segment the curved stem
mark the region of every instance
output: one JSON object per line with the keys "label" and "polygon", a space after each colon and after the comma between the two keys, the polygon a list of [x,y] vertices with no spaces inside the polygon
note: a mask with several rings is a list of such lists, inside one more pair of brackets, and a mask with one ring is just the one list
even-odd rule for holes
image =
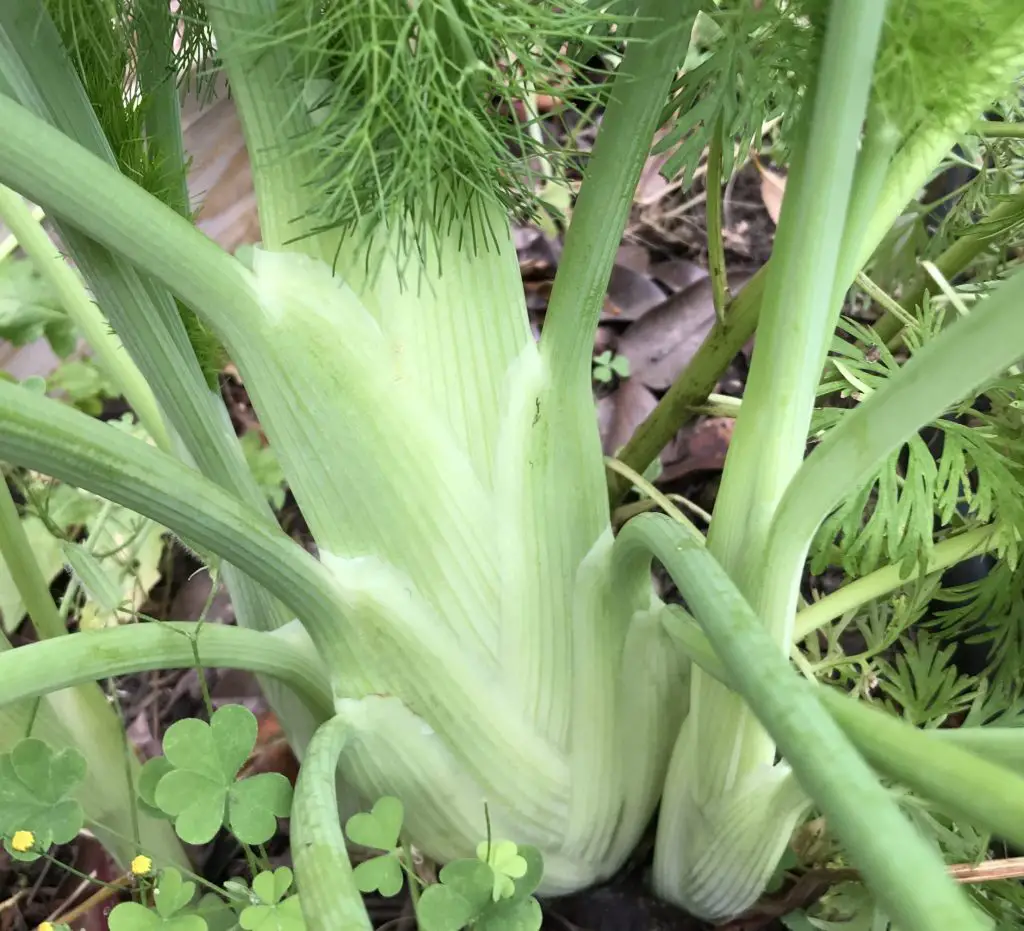
{"label": "curved stem", "polygon": [[296,783],[291,815],[292,849],[304,919],[310,931],[370,931],[372,926],[360,893],[355,884],[343,834],[338,818],[337,765],[348,736],[349,726],[345,718],[335,717],[320,726],[309,745]]}
{"label": "curved stem", "polygon": [[252,321],[258,311],[258,300],[245,268],[181,216],[152,196],[112,166],[10,98],[0,95],[0,123],[8,129],[0,138],[0,180],[142,269],[195,309],[221,334]]}
{"label": "curved stem", "polygon": [[305,623],[320,645],[337,639],[334,630],[343,609],[329,571],[278,528],[211,481],[141,441],[55,401],[35,395],[16,385],[0,382],[0,456],[14,464],[44,472],[141,513],[230,562],[263,585]]}
{"label": "curved stem", "polygon": [[635,191],[666,101],[677,66],[682,61],[699,4],[691,0],[641,0],[630,31],[625,53],[614,80],[611,95],[577,200],[550,299],[541,338],[542,352],[551,361],[551,377],[577,391],[582,384],[589,392],[593,339],[615,255],[633,202]]}
{"label": "curved stem", "polygon": [[7,566],[27,613],[40,637],[49,638],[59,637],[67,633],[67,629],[50,593],[49,586],[40,569],[5,478],[0,474],[0,554]]}
{"label": "curved stem", "polygon": [[0,216],[7,225],[41,277],[54,289],[67,313],[94,351],[105,373],[112,379],[131,406],[149,435],[162,450],[170,451],[171,443],[163,417],[151,389],[117,338],[110,331],[109,325],[87,292],[81,280],[54,245],[34,215],[31,208],[18,194],[0,185]]}
{"label": "curved stem", "polygon": [[98,631],[72,633],[62,637],[38,642],[0,653],[0,706],[110,677],[152,670],[191,668],[195,661],[194,644],[204,667],[246,670],[276,678],[296,692],[313,712],[322,717],[331,714],[333,703],[329,684],[312,645],[287,628],[271,633],[217,624],[206,625],[197,639],[195,623],[188,622],[137,623]]}
{"label": "curved stem", "polygon": [[[917,832],[818,699],[812,685],[797,675],[751,607],[712,555],[672,520],[659,515],[642,515],[625,526],[615,545],[625,561],[649,560],[652,554],[663,564],[685,597],[733,684],[777,743],[801,785],[824,812],[888,915],[908,931],[930,931],[938,927],[955,927],[969,931],[982,931],[988,927],[947,874],[944,863],[933,846]],[[680,799],[669,793],[662,805],[680,804]]]}

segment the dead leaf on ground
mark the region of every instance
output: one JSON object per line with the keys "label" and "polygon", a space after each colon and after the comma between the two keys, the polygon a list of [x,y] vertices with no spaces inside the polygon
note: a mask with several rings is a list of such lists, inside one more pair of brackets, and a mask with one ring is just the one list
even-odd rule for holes
{"label": "dead leaf on ground", "polygon": [[731,439],[735,421],[731,418],[707,418],[696,425],[683,442],[679,444],[678,451],[679,458],[675,461],[666,463],[663,471],[658,480],[659,484],[676,481],[697,472],[718,471],[723,468]]}
{"label": "dead leaf on ground", "polygon": [[663,302],[666,294],[647,274],[641,274],[622,265],[615,265],[611,273],[601,317],[604,321],[618,320],[635,321]]}
{"label": "dead leaf on ground", "polygon": [[[613,455],[626,444],[637,428],[657,406],[657,400],[652,392],[640,382],[633,378],[627,378],[621,382],[615,391],[599,402],[599,423],[601,427],[602,447],[605,455]],[[605,417],[601,417],[603,405]]]}
{"label": "dead leaf on ground", "polygon": [[777,225],[781,211],[786,185],[786,176],[763,165],[759,159],[754,160],[761,177],[761,195],[766,209],[773,222]]}
{"label": "dead leaf on ground", "polygon": [[703,266],[687,259],[672,259],[652,264],[648,272],[651,276],[674,293],[682,290],[703,279],[708,277],[708,270]]}
{"label": "dead leaf on ground", "polygon": [[[626,329],[618,343],[617,352],[629,359],[632,378],[640,380],[648,387],[657,390],[666,390],[691,360],[715,322],[715,314],[710,278],[705,278],[663,301]],[[748,273],[738,273],[729,276],[730,291],[735,294],[752,276]]]}
{"label": "dead leaf on ground", "polygon": [[620,266],[642,275],[648,275],[650,268],[650,251],[644,246],[637,243],[626,242],[622,244],[617,251],[615,259],[615,265]]}

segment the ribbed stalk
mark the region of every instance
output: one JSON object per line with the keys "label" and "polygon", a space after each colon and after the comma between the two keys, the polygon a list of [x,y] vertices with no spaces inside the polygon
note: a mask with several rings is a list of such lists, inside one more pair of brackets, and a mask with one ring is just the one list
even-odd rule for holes
{"label": "ribbed stalk", "polygon": [[312,125],[303,100],[303,89],[295,74],[293,53],[285,46],[260,39],[272,35],[278,6],[271,0],[219,0],[206,8],[218,45],[218,53],[225,68],[244,131],[258,205],[262,243],[273,251],[299,250],[331,262],[334,250],[321,251],[318,238],[310,238],[317,218],[306,193],[316,167],[316,153],[295,144],[309,135]]}
{"label": "ribbed stalk", "polygon": [[0,706],[106,678],[153,670],[189,668],[196,663],[193,641],[202,664],[210,668],[242,669],[271,676],[289,687],[319,715],[330,715],[332,700],[327,675],[306,635],[289,627],[270,633],[212,624],[205,626],[197,637],[194,623],[164,622],[133,624],[104,630],[73,633],[56,640],[41,641],[20,647],[14,653],[0,655],[5,674],[0,679]]}
{"label": "ribbed stalk", "polygon": [[[884,14],[884,4],[854,5],[833,3],[817,82],[793,163],[766,284],[751,371],[736,424],[708,537],[708,547],[770,628],[778,656],[787,656],[794,604],[765,599],[780,582],[765,575],[768,537],[776,506],[803,457],[808,427],[829,337],[839,311],[835,288],[850,195],[853,189],[858,146]],[[675,753],[700,755],[700,766],[671,768],[663,801],[657,872],[660,890],[699,914],[728,915],[720,892],[704,901],[696,865],[701,836],[697,829],[714,810],[728,811],[733,793],[740,797],[754,790],[774,761],[775,745],[756,719],[757,711],[697,669],[691,681],[691,714]],[[666,863],[674,860],[689,870],[673,879]],[[689,852],[685,857],[673,852],[676,845]],[[748,903],[735,902],[738,911]]]}
{"label": "ribbed stalk", "polygon": [[290,822],[292,845],[303,915],[307,927],[312,931],[370,931],[372,926],[360,893],[355,884],[343,834],[337,818],[338,806],[336,783],[338,760],[345,747],[349,729],[344,719],[334,717],[321,726],[311,741],[296,784]]}
{"label": "ribbed stalk", "polygon": [[[887,914],[907,931],[931,931],[942,926],[981,931],[990,927],[946,874],[945,866],[933,845],[919,834],[819,702],[812,686],[794,672],[763,624],[712,555],[675,522],[661,515],[642,515],[629,522],[617,538],[617,557],[630,563],[655,557],[664,565],[697,618],[731,680],[778,745],[801,785],[820,807]],[[660,886],[662,894],[687,901],[677,888]],[[686,752],[689,743],[681,741],[675,752]],[[656,863],[656,875],[662,882],[666,878]]]}

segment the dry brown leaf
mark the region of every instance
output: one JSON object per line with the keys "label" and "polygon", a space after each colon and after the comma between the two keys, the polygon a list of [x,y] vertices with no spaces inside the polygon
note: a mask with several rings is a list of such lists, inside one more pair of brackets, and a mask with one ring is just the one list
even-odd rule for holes
{"label": "dry brown leaf", "polygon": [[648,275],[639,273],[625,266],[616,264],[612,269],[601,319],[605,321],[617,320],[628,321],[635,321],[660,304],[665,300],[665,293]]}
{"label": "dry brown leaf", "polygon": [[777,225],[782,207],[786,184],[786,176],[763,165],[760,160],[754,159],[761,177],[761,194],[766,209],[773,222]]}
{"label": "dry brown leaf", "polygon": [[613,455],[627,443],[637,428],[657,406],[657,400],[652,392],[636,379],[628,378],[621,381],[616,391],[599,403],[599,412],[603,452],[607,455]]}
{"label": "dry brown leaf", "polygon": [[[716,319],[710,278],[704,278],[668,298],[650,310],[626,329],[618,343],[617,352],[629,359],[631,376],[654,390],[666,390],[690,361],[706,337]],[[734,293],[752,276],[746,273],[729,275],[730,290]]]}

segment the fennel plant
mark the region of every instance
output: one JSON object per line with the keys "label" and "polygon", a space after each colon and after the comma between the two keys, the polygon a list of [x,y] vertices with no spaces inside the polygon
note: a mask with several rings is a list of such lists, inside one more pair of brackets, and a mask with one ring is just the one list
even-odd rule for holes
{"label": "fennel plant", "polygon": [[[50,638],[0,657],[0,703],[15,702],[133,670],[202,663],[255,670],[304,763],[292,810],[298,892],[309,928],[368,928],[335,811],[398,797],[408,844],[441,863],[468,857],[490,831],[541,852],[544,895],[572,892],[613,876],[636,845],[660,798],[653,884],[660,894],[709,919],[737,915],[758,899],[808,808],[819,809],[886,914],[904,930],[990,927],[988,916],[946,875],[944,861],[879,779],[894,780],[981,828],[1024,843],[1019,740],[1009,727],[929,735],[821,686],[789,664],[794,643],[817,629],[796,610],[808,550],[826,519],[873,481],[881,465],[924,427],[1012,370],[1024,347],[1019,275],[932,339],[832,426],[805,460],[812,413],[844,294],[921,185],[1021,66],[1024,14],[1013,4],[882,2],[714,3],[642,0],[634,4],[445,1],[414,4],[251,0],[183,1],[174,17],[163,0],[28,0],[0,11],[0,181],[44,209],[118,340],[114,363],[157,449],[16,386],[0,385],[0,456],[146,514],[210,561],[221,560],[241,628],[209,628],[192,640],[168,623]],[[708,539],[684,521],[642,514],[613,535],[609,507],[630,485],[605,474],[590,389],[593,338],[611,265],[655,131],[667,125],[678,171],[715,131],[744,145],[773,106],[788,108],[791,173],[772,260],[726,308],[698,356],[621,455],[636,474],[646,467],[757,325],[757,346]],[[537,207],[537,157],[557,172],[559,155],[506,115],[517,97],[564,90],[569,83],[577,105],[605,107],[577,200],[539,344],[530,331],[507,217]],[[214,62],[227,74],[251,155],[263,242],[232,257],[196,231],[190,220],[178,117],[178,79]],[[236,362],[319,551],[314,559],[279,531],[211,386],[223,353]],[[724,49],[680,77],[697,14],[719,22]],[[963,539],[924,546],[910,573],[933,573],[965,555]],[[781,92],[769,100],[756,80],[730,81],[758,59],[733,53],[774,46],[766,64]],[[686,606],[665,605],[651,586],[652,557],[672,575]],[[856,607],[901,586],[903,576],[868,574]],[[937,76],[929,52],[951,34],[964,43]],[[604,82],[587,75],[593,54],[623,57]]]}

